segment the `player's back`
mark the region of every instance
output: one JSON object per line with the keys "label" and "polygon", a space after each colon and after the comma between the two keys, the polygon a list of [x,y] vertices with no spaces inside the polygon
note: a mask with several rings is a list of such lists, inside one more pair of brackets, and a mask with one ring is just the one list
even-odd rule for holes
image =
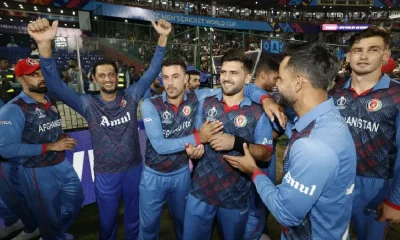
{"label": "player's back", "polygon": [[312,139],[323,142],[327,146],[336,154],[339,161],[336,174],[331,175],[321,195],[315,205],[311,210],[310,218],[314,239],[322,239],[321,237],[326,236],[323,239],[347,239],[347,237],[342,238],[347,234],[351,216],[351,211],[352,207],[354,183],[356,174],[356,152],[353,139],[346,123],[337,109],[333,109],[316,119],[315,124],[309,136]]}

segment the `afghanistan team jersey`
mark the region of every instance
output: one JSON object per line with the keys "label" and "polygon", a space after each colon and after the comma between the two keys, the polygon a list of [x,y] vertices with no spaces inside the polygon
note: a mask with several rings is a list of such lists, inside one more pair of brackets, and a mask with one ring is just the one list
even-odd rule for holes
{"label": "afghanistan team jersey", "polygon": [[398,153],[398,146],[396,146],[396,139],[397,131],[400,120],[400,84],[390,79],[387,75],[383,75],[376,85],[371,89],[359,95],[351,87],[351,79],[345,83],[332,89],[329,93],[333,98],[336,106],[347,123],[350,129],[357,151],[357,175],[375,178],[389,179],[393,178],[393,173],[395,162],[400,160],[400,156]]}
{"label": "afghanistan team jersey", "polygon": [[[193,135],[194,129],[194,121],[198,103],[196,93],[193,91],[185,94],[185,100],[177,107],[176,107],[166,101],[165,92],[160,96],[155,97],[148,100],[148,104],[152,104],[157,112],[158,117],[161,121],[162,125],[163,137],[170,140],[186,137],[192,135],[191,138],[195,139]],[[160,147],[165,147],[167,148],[171,145],[162,146],[156,145],[153,147],[148,137],[146,150],[145,161],[146,166],[160,172],[172,172],[180,169],[188,165],[188,161],[189,159],[184,148],[185,142],[180,144],[182,150],[178,152],[172,152],[169,154],[159,154]],[[149,111],[152,106],[148,106],[145,103],[141,106],[148,109],[141,111]],[[144,115],[144,121],[153,121],[154,118],[147,118],[149,117]],[[152,131],[152,129],[146,129],[146,132]],[[190,137],[186,139],[190,143]]]}
{"label": "afghanistan team jersey", "polygon": [[61,119],[55,102],[46,97],[48,101],[46,104],[39,104],[23,92],[3,107],[0,111],[0,155],[7,159],[12,163],[18,163],[22,162],[24,167],[29,168],[34,168],[52,166],[60,163],[65,160],[65,151],[54,152],[46,152],[46,148],[47,144],[56,142],[68,136],[62,132]]}
{"label": "afghanistan team jersey", "polygon": [[293,127],[286,126],[286,134],[290,139],[284,156],[283,175],[282,183],[276,186],[267,176],[260,172],[253,175],[253,181],[263,202],[281,225],[284,238],[290,240],[335,239],[349,239],[349,228],[353,198],[353,194],[356,171],[356,150],[349,130],[340,114],[335,108],[333,100],[329,99],[296,120]]}
{"label": "afghanistan team jersey", "polygon": [[52,92],[62,101],[80,114],[87,120],[91,136],[95,159],[94,164],[94,171],[97,173],[117,173],[125,171],[142,163],[142,159],[140,150],[137,120],[137,111],[138,103],[146,91],[159,74],[164,57],[165,51],[165,47],[158,46],[149,68],[141,79],[141,80],[124,90],[117,93],[117,98],[109,102],[104,101],[100,95],[96,95],[80,94],[75,92],[64,83],[57,72],[54,58],[41,58],[41,67],[48,89]]}
{"label": "afghanistan team jersey", "polygon": [[[209,145],[205,145],[205,154],[199,161],[194,173],[190,191],[191,195],[202,201],[214,206],[232,209],[241,209],[246,208],[250,189],[251,182],[248,176],[231,166],[228,162],[224,160],[223,155],[240,155],[237,151],[219,152],[214,151]],[[270,121],[266,116],[261,106],[252,102],[246,97],[239,106],[229,107],[222,101],[222,93],[214,97],[207,98],[199,104],[198,117],[196,124],[198,129],[206,120],[211,121],[220,120],[224,125],[224,133],[241,137],[252,143],[265,145],[272,152],[272,130]]]}

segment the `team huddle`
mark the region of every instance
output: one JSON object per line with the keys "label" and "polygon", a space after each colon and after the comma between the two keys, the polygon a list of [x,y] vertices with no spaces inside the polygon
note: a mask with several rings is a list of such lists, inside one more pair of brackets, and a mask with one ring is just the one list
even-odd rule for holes
{"label": "team huddle", "polygon": [[[92,77],[101,90],[99,95],[78,94],[62,81],[52,54],[52,42],[56,36],[58,23],[40,19],[28,25],[29,34],[38,44],[40,60],[28,59],[20,60],[15,67],[15,74],[24,91],[0,109],[0,216],[5,222],[5,228],[0,229],[0,240],[23,228],[16,240],[32,239],[40,236],[45,240],[75,239],[67,232],[80,212],[84,198],[83,190],[77,174],[65,156],[65,150],[73,150],[77,142],[63,132],[55,100],[60,100],[84,117],[88,123],[94,153],[95,191],[99,214],[99,239],[104,240],[116,239],[118,209],[120,198],[124,200],[124,221],[125,239],[159,240],[162,208],[167,201],[173,220],[176,239],[193,240],[210,239],[215,218],[222,237],[227,240],[260,239],[269,213],[282,225],[282,239],[350,239],[349,226],[353,223],[357,239],[384,239],[388,223],[400,223],[400,85],[381,72],[381,66],[390,58],[390,35],[385,29],[373,26],[351,37],[347,60],[352,70],[350,79],[328,91],[328,87],[338,71],[340,61],[332,50],[317,42],[286,46],[282,62],[272,58],[263,58],[257,66],[255,83],[247,85],[254,64],[241,50],[230,51],[222,57],[220,75],[221,89],[186,90],[188,76],[186,63],[175,59],[164,60],[168,36],[172,27],[165,19],[152,24],[159,35],[158,45],[148,70],[140,80],[125,90],[117,91],[117,67],[113,61],[101,60],[93,66]],[[148,139],[143,163],[140,151],[136,113],[139,103],[161,71],[165,92],[145,100],[140,108]],[[276,186],[276,139],[284,134],[289,138],[283,160],[283,180]],[[268,92],[275,85],[279,91],[278,96]]]}

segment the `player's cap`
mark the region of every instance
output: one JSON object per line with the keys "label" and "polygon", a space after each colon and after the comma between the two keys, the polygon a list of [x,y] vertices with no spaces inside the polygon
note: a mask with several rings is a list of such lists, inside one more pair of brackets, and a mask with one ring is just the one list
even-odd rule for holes
{"label": "player's cap", "polygon": [[186,71],[189,72],[198,72],[196,73],[201,74],[201,71],[192,66],[187,66],[187,67]]}
{"label": "player's cap", "polygon": [[381,72],[384,73],[392,73],[396,67],[396,62],[391,58],[390,57],[386,65],[382,65]]}
{"label": "player's cap", "polygon": [[27,59],[22,59],[18,61],[14,68],[14,72],[16,77],[20,77],[22,75],[28,75],[34,72],[39,69],[40,69],[40,63],[39,59],[25,58]]}

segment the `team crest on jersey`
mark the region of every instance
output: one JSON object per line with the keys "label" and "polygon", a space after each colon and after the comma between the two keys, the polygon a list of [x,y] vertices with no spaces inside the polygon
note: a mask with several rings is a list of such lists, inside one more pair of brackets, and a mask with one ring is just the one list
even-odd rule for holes
{"label": "team crest on jersey", "polygon": [[47,116],[43,113],[45,112],[41,109],[36,107],[35,112],[38,116],[38,118],[41,118],[39,119],[44,118]]}
{"label": "team crest on jersey", "polygon": [[373,99],[368,102],[366,107],[368,111],[373,112],[379,111],[382,107],[382,102],[378,99]]}
{"label": "team crest on jersey", "polygon": [[246,116],[242,115],[240,115],[236,117],[234,121],[236,127],[242,127],[246,126],[247,122],[247,120]]}
{"label": "team crest on jersey", "polygon": [[121,107],[124,108],[126,107],[127,103],[127,101],[123,99],[121,102]]}
{"label": "team crest on jersey", "polygon": [[167,124],[168,124],[172,123],[172,119],[171,121],[172,116],[170,112],[166,111],[162,114],[163,121],[161,122]]}
{"label": "team crest on jersey", "polygon": [[338,109],[342,110],[346,108],[345,104],[346,104],[347,101],[345,97],[343,96],[341,96],[337,101],[337,109]]}
{"label": "team crest on jersey", "polygon": [[26,61],[27,64],[32,66],[36,66],[40,64],[39,60],[30,58],[27,58]]}
{"label": "team crest on jersey", "polygon": [[214,107],[210,109],[209,108],[207,115],[208,115],[206,119],[211,122],[216,120],[216,117],[218,113],[215,107]]}
{"label": "team crest on jersey", "polygon": [[189,116],[191,113],[191,107],[189,106],[184,106],[182,110],[182,111],[185,116]]}
{"label": "team crest on jersey", "polygon": [[52,111],[56,113],[58,113],[58,111],[56,107],[55,106],[51,106]]}

